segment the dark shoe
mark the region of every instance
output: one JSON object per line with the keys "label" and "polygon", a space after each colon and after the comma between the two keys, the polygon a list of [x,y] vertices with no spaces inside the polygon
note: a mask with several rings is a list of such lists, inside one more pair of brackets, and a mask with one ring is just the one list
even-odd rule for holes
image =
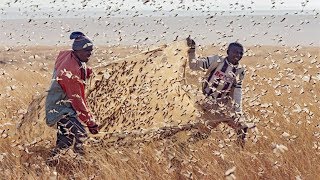
{"label": "dark shoe", "polygon": [[244,148],[245,144],[245,140],[248,129],[248,128],[249,127],[245,126],[241,128],[237,131],[237,137],[236,144],[240,146],[242,148]]}
{"label": "dark shoe", "polygon": [[51,150],[50,153],[49,157],[47,158],[46,163],[49,167],[55,167],[59,162],[60,149],[56,148],[55,148]]}

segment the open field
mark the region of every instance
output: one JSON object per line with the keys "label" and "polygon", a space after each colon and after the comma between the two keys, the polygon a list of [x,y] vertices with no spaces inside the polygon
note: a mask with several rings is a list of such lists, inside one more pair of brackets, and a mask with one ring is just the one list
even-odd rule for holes
{"label": "open field", "polygon": [[[320,168],[320,114],[319,110],[320,100],[320,70],[320,52],[318,47],[286,47],[266,46],[246,47],[246,54],[241,62],[246,66],[247,71],[243,88],[244,96],[243,103],[244,109],[249,121],[255,123],[257,127],[249,132],[245,149],[239,149],[234,142],[234,131],[222,124],[212,131],[208,138],[197,139],[192,136],[193,130],[183,131],[164,138],[147,138],[131,136],[116,135],[109,138],[105,137],[99,142],[90,141],[86,147],[87,154],[81,158],[76,157],[72,152],[67,152],[56,169],[51,169],[45,165],[45,160],[55,141],[54,128],[49,128],[35,120],[43,116],[43,95],[49,86],[55,58],[59,50],[65,47],[46,46],[24,47],[2,48],[0,52],[0,135],[0,171],[3,178],[22,179],[44,179],[53,178],[66,179],[70,178],[83,179],[223,179],[227,178],[248,179],[317,179]],[[91,66],[97,66],[102,63],[114,61],[131,56],[142,51],[134,47],[101,47],[97,48],[90,62]],[[221,47],[204,46],[197,52],[203,56],[217,53],[224,54],[225,49]],[[187,114],[192,114],[186,106]],[[170,111],[169,107],[161,111]]]}

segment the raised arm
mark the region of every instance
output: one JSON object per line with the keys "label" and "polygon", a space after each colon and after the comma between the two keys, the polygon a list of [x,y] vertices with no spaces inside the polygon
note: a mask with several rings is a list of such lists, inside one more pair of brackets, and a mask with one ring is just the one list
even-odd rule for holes
{"label": "raised arm", "polygon": [[211,64],[215,61],[217,61],[217,57],[213,56],[205,57],[201,58],[197,58],[196,56],[195,49],[195,45],[196,45],[194,41],[189,37],[185,40],[187,40],[187,45],[189,46],[188,53],[188,60],[190,69],[195,70],[205,70],[209,68]]}

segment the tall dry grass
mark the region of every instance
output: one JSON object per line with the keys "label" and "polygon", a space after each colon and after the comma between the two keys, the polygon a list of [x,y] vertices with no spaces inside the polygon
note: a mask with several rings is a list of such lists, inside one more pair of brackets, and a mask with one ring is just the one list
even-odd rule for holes
{"label": "tall dry grass", "polygon": [[[320,71],[319,50],[315,48],[304,48],[300,49],[279,47],[250,47],[242,62],[248,67],[244,87],[244,108],[248,119],[256,124],[257,128],[249,131],[245,148],[241,149],[234,143],[235,137],[233,130],[222,124],[212,131],[208,138],[202,139],[196,139],[191,136],[192,131],[183,131],[166,138],[147,139],[129,138],[110,138],[98,143],[88,141],[87,154],[83,157],[75,157],[75,153],[68,151],[62,157],[57,169],[49,168],[44,163],[50,149],[54,145],[55,137],[53,128],[44,127],[40,130],[47,132],[35,142],[26,141],[16,129],[20,115],[26,112],[19,109],[27,109],[37,91],[41,94],[48,88],[55,56],[58,49],[44,47],[40,48],[28,48],[26,54],[20,50],[1,51],[2,57],[1,71],[5,71],[0,81],[1,88],[0,163],[0,170],[2,178],[17,179],[47,179],[51,178],[66,179],[231,179],[317,179],[320,171],[320,134],[319,89]],[[138,52],[133,48],[102,48],[95,54],[96,58],[92,62],[92,66],[109,58],[125,57],[130,52]],[[224,49],[220,49],[213,47],[205,47],[201,52],[202,56],[214,52],[224,53]],[[38,105],[41,101],[35,100],[30,106],[28,111],[35,112],[40,111]],[[36,54],[41,58],[29,58]],[[13,91],[10,86],[16,87]]]}

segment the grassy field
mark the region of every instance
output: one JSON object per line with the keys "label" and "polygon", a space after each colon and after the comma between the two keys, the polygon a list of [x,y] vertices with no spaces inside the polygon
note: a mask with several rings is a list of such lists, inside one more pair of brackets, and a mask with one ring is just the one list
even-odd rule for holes
{"label": "grassy field", "polygon": [[[67,151],[56,168],[49,168],[44,164],[50,150],[55,144],[55,133],[54,128],[50,128],[31,118],[37,118],[37,114],[43,111],[43,94],[48,89],[56,55],[62,47],[18,47],[1,49],[0,67],[0,175],[5,179],[131,179],[282,179],[317,179],[320,171],[320,120],[320,112],[318,107],[320,103],[320,71],[319,48],[293,47],[295,48],[283,47],[260,46],[246,48],[245,56],[242,61],[247,70],[243,90],[244,94],[243,101],[244,110],[250,122],[254,122],[257,127],[249,131],[245,148],[241,150],[234,142],[234,131],[222,124],[212,131],[208,138],[200,139],[192,138],[193,130],[185,131],[163,138],[155,138],[148,140],[141,138],[129,137],[109,139],[97,142],[91,141],[87,144],[85,157],[77,157],[72,151]],[[120,59],[139,52],[135,47],[97,47],[90,63],[93,67],[102,62]],[[224,54],[225,49],[216,47],[204,47],[197,52],[203,56],[217,53]],[[40,128],[28,130],[27,126],[35,126]],[[33,122],[28,125],[24,122]]]}

